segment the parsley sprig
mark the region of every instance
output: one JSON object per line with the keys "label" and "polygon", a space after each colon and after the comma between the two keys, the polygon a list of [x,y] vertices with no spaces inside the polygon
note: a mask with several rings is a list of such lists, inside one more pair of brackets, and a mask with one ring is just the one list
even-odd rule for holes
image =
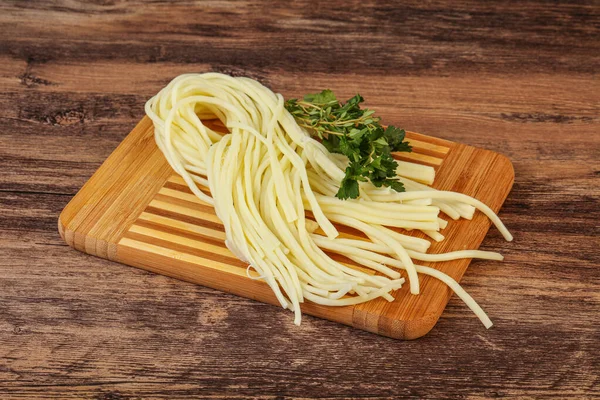
{"label": "parsley sprig", "polygon": [[341,199],[355,198],[359,197],[359,182],[369,181],[376,187],[387,186],[399,192],[404,192],[404,185],[397,179],[396,169],[398,165],[391,152],[412,152],[411,146],[405,140],[405,131],[393,126],[383,127],[380,123],[380,118],[375,116],[373,110],[361,109],[360,104],[365,100],[358,94],[342,104],[331,90],[325,90],[319,93],[306,95],[302,100],[292,99],[286,101],[285,107],[295,118],[297,123],[322,140],[323,145],[332,153],[339,153],[348,157],[349,163],[345,171],[345,175],[335,196]]}

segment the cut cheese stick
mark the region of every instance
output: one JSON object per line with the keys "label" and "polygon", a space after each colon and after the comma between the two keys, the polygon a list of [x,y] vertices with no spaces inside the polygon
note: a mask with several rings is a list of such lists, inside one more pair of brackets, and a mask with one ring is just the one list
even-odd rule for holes
{"label": "cut cheese stick", "polygon": [[397,160],[398,166],[396,172],[398,176],[404,177],[428,184],[433,184],[435,177],[435,170],[433,167],[404,161]]}

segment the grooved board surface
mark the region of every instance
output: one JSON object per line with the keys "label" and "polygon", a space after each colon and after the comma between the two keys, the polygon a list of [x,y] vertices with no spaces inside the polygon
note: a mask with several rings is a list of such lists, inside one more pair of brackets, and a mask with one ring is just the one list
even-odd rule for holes
{"label": "grooved board surface", "polygon": [[[146,116],[109,157],[64,209],[59,219],[59,232],[68,244],[83,252],[268,303],[278,304],[269,287],[263,281],[249,279],[246,274],[246,264],[236,259],[225,246],[223,226],[210,206],[193,195],[179,176],[174,173],[154,143],[153,126]],[[413,147],[413,153],[401,155],[399,159],[433,166],[436,170],[435,188],[460,192],[476,197],[497,212],[510,191],[514,177],[512,165],[507,158],[497,153],[410,132],[406,134]],[[421,295],[415,296],[408,293],[408,284],[394,293],[395,302],[378,299],[357,306],[327,307],[308,302],[302,305],[303,312],[394,338],[411,339],[424,335],[433,327],[442,313],[452,293],[446,285],[430,277],[420,276]],[[450,224],[441,232],[447,237],[444,241],[432,244],[429,253],[478,248],[491,224],[484,215],[478,212],[471,221],[464,220],[454,221],[442,215]],[[433,266],[460,281],[471,260],[464,260],[421,264]],[[335,256],[342,262],[353,263],[344,257]],[[352,236],[353,232],[343,229],[341,234]],[[423,237],[419,232],[410,234]]]}

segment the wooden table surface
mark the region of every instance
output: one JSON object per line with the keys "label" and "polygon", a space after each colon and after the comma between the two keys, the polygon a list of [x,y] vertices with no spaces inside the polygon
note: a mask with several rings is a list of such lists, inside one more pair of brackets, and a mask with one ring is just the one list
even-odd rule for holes
{"label": "wooden table surface", "polygon": [[[239,2],[95,1],[87,5],[79,1],[36,2],[23,0],[0,3],[0,398],[176,399],[187,398],[442,398],[478,399],[499,397],[581,399],[600,398],[600,3],[577,5],[530,1],[516,3],[415,1],[398,7],[389,2]],[[487,331],[455,295],[436,327],[424,338],[404,343],[307,316],[300,328],[293,325],[291,312],[85,255],[65,246],[56,231],[58,213],[144,114],[143,103],[178,73],[213,71],[253,77],[289,97],[329,87],[345,97],[359,91],[386,121],[416,131],[505,153],[514,163],[517,181],[500,215],[514,234],[515,241],[507,244],[493,228],[481,248],[503,252],[506,262],[474,261],[462,283],[496,323]]]}

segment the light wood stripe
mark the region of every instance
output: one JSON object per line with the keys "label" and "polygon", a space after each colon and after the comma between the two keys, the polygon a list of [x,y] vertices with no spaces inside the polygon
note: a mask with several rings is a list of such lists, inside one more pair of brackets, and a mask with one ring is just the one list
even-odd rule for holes
{"label": "light wood stripe", "polygon": [[173,174],[168,180],[168,182],[171,182],[179,185],[188,186],[184,179],[180,176],[176,174]]}
{"label": "light wood stripe", "polygon": [[180,244],[189,247],[201,249],[203,251],[211,252],[224,257],[231,258],[237,261],[236,257],[224,246],[219,246],[203,241],[196,240],[176,234],[133,224],[129,230],[129,232],[137,233],[165,241]]}
{"label": "light wood stripe", "polygon": [[183,231],[219,240],[224,242],[226,238],[226,234],[224,232],[175,219],[146,212],[143,212],[137,220],[145,221],[161,225],[168,228],[174,228]]}
{"label": "light wood stripe", "polygon": [[[210,215],[216,214],[213,207],[209,205],[196,202],[192,202],[178,197],[167,196],[163,194],[157,193],[152,200],[163,202],[197,211],[212,214]],[[181,193],[186,193],[185,191]]]}
{"label": "light wood stripe", "polygon": [[[162,256],[166,256],[175,260],[180,260],[205,267],[240,276],[247,277],[245,269],[236,266],[185,253],[165,247],[147,243],[126,237],[124,237],[119,241],[119,245],[142,251],[148,253]],[[251,270],[250,274],[254,276],[259,276],[256,272]]]}
{"label": "light wood stripe", "polygon": [[406,138],[406,140],[413,148],[413,152],[418,152],[419,149],[423,149],[429,151],[443,154],[447,154],[450,148],[443,146],[434,144],[410,138]]}
{"label": "light wood stripe", "polygon": [[394,158],[413,162],[417,161],[429,165],[438,166],[442,164],[443,160],[439,158],[427,155],[412,152],[410,153],[394,153]]}
{"label": "light wood stripe", "polygon": [[[179,190],[189,194],[194,194],[189,188],[186,182],[178,175],[174,173],[165,183],[165,187],[174,189],[175,190]],[[203,192],[209,196],[211,195],[210,190],[206,187],[198,184],[198,188]]]}
{"label": "light wood stripe", "polygon": [[454,142],[439,138],[421,134],[416,132],[406,131],[406,138],[412,140],[418,140],[424,142],[438,145],[444,147],[452,149],[454,145]]}
{"label": "light wood stripe", "polygon": [[224,227],[222,224],[205,220],[201,218],[198,218],[169,211],[162,209],[151,207],[147,207],[144,211],[150,214],[161,216],[188,223],[197,225],[211,229],[223,232],[225,231]]}
{"label": "light wood stripe", "polygon": [[210,213],[202,210],[190,208],[180,205],[173,204],[163,201],[154,199],[150,202],[149,207],[152,207],[191,217],[198,219],[201,219],[222,225],[222,223],[219,219],[214,213]]}
{"label": "light wood stripe", "polygon": [[[166,238],[156,234],[156,237],[148,236],[129,230],[124,237],[138,241],[166,248],[183,253],[223,263],[240,268],[246,268],[249,264],[240,260],[231,254],[225,256],[213,253],[204,249],[202,245],[204,241],[201,240],[194,245],[190,243],[185,244],[174,240],[170,241]],[[160,227],[150,226],[149,228],[161,232]],[[214,242],[208,241],[208,243],[219,246],[219,244]],[[183,239],[187,237],[185,234],[182,234]],[[196,238],[192,237],[192,240],[199,240]],[[146,227],[142,224],[139,224],[139,226]]]}

